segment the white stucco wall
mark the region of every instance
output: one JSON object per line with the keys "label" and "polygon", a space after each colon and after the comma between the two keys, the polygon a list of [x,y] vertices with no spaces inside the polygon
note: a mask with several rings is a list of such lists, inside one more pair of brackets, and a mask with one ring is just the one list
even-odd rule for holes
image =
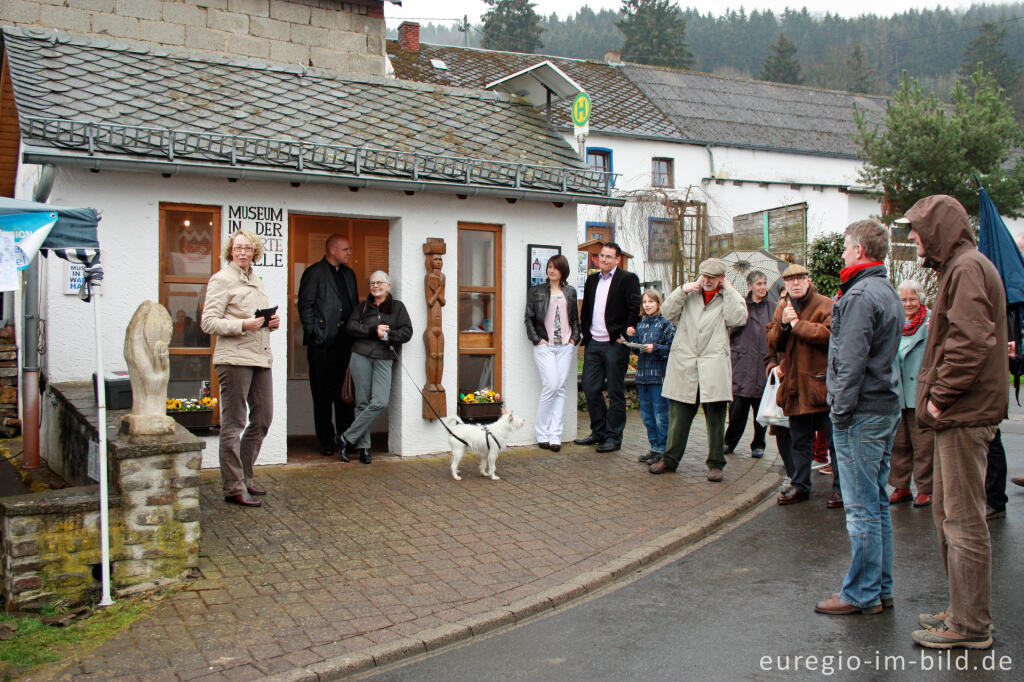
{"label": "white stucco wall", "polygon": [[[706,148],[699,146],[603,135],[593,135],[587,139],[587,146],[612,149],[612,171],[621,175],[615,185],[618,193],[650,189],[652,157],[673,158],[674,189],[664,191],[673,199],[688,199],[707,202],[710,233],[731,233],[733,218],[738,215],[804,202],[808,203],[808,240],[824,233],[840,231],[851,222],[880,213],[879,199],[873,195],[845,192],[844,187],[857,185],[859,162],[855,160],[720,147]],[[578,235],[583,242],[586,222],[616,222],[616,239],[624,249],[637,257],[631,267],[643,280],[660,278],[663,268],[646,264],[646,225],[622,225],[622,215],[601,207],[579,206]]]}
{"label": "white stucco wall", "polygon": [[[447,390],[449,414],[455,414],[457,363],[457,286],[458,222],[502,224],[503,265],[502,390],[507,407],[527,418],[527,426],[512,437],[512,445],[535,442],[534,421],[539,381],[522,321],[526,290],[526,244],[535,243],[559,245],[575,268],[576,209],[571,203],[559,208],[548,202],[507,203],[504,199],[420,194],[372,190],[353,192],[344,187],[313,185],[295,187],[282,183],[197,178],[60,169],[49,202],[62,205],[96,207],[103,215],[99,231],[105,274],[102,299],[104,360],[108,368],[123,367],[123,333],[133,312],[144,299],[159,300],[159,208],[160,202],[219,205],[226,225],[228,205],[269,206],[296,213],[390,220],[390,272],[395,297],[405,302],[414,323],[414,336],[404,349],[403,362],[419,386],[425,379],[425,351],[422,335],[426,318],[423,242],[429,237],[444,238],[448,252],[444,259],[447,304],[444,310],[445,360],[443,383]],[[93,368],[92,319],[90,306],[62,293],[63,264],[54,258],[45,264],[49,277],[43,298],[47,322],[49,375],[53,381],[88,380]],[[404,456],[447,451],[447,435],[440,425],[423,419],[420,396],[407,374],[396,367],[390,409],[389,450]],[[275,416],[258,463],[281,463],[287,460],[286,333],[273,333]],[[271,303],[279,305],[283,329],[287,329],[287,250],[284,268],[259,268]],[[565,438],[573,438],[576,432],[576,391],[570,389],[565,410]],[[203,465],[216,466],[216,442],[212,438]]]}

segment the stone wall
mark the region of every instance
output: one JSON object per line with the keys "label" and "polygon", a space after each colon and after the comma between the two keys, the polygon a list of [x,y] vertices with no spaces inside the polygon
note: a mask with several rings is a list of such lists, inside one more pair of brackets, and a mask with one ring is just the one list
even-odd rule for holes
{"label": "stone wall", "polygon": [[15,327],[11,325],[0,329],[0,437],[14,437],[20,434],[21,426],[18,411],[18,389],[17,348],[14,337]]}
{"label": "stone wall", "polygon": [[0,24],[44,27],[76,33],[92,34],[206,51],[371,75],[385,75],[385,25],[382,0],[357,0],[350,2],[335,0],[1,0],[0,5]]}
{"label": "stone wall", "polygon": [[[117,429],[122,411],[112,411],[108,419],[108,464],[110,491],[110,546],[112,590],[117,594],[143,590],[179,578],[198,565],[200,533],[199,510],[199,472],[203,442],[178,425],[175,435],[130,443],[117,439]],[[73,600],[96,594],[100,588],[100,555],[98,485],[88,485],[44,492],[0,498],[0,536],[2,540],[3,592],[12,608],[38,607],[62,598]],[[88,453],[88,439],[96,437],[95,402],[88,406],[92,391],[91,382],[48,386],[48,400],[56,401],[56,417],[67,423],[82,422],[79,428],[68,429],[58,447]],[[66,461],[75,459],[58,454],[47,459]]]}

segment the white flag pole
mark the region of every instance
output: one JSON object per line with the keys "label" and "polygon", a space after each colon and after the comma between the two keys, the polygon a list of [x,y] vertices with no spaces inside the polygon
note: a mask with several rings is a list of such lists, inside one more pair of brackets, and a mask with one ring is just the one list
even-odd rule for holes
{"label": "white flag pole", "polygon": [[99,606],[109,606],[113,604],[110,588],[109,496],[108,491],[107,436],[105,385],[102,345],[102,338],[100,304],[100,287],[94,282],[92,290],[95,324],[97,419],[97,428],[99,436],[99,480],[100,504],[101,575],[102,591]]}

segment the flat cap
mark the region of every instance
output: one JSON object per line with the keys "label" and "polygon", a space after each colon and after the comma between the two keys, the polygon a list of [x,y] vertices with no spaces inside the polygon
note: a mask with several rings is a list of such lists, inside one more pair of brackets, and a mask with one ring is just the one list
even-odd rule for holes
{"label": "flat cap", "polygon": [[809,271],[805,266],[798,264],[791,264],[782,274],[782,278],[787,279],[802,276],[809,276]]}
{"label": "flat cap", "polygon": [[711,277],[716,277],[725,275],[726,271],[725,263],[719,259],[715,258],[710,258],[703,261],[699,266],[699,273]]}

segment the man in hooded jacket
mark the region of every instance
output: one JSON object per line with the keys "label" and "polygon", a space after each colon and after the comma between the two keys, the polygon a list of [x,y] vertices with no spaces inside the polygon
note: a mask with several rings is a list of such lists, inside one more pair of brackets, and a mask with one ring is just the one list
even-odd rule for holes
{"label": "man in hooded jacket", "polygon": [[985,649],[991,646],[991,542],[985,515],[986,452],[1000,422],[1005,418],[1008,404],[1008,366],[1005,292],[997,269],[977,248],[973,230],[964,207],[951,196],[935,195],[919,200],[899,222],[910,225],[910,238],[927,267],[939,270],[939,279],[918,386],[916,416],[921,427],[935,431],[933,514],[939,538],[940,553],[949,581],[949,604],[943,611],[918,617],[923,629],[912,632],[913,640],[924,647]]}

